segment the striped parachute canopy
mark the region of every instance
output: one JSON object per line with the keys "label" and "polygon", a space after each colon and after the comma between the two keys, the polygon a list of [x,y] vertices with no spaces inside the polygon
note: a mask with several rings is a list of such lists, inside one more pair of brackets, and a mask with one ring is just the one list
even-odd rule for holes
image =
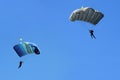
{"label": "striped parachute canopy", "polygon": [[20,43],[13,46],[13,48],[16,52],[19,57],[25,56],[26,55],[35,53],[36,54],[40,54],[40,51],[36,45],[32,43],[28,42],[20,42]]}
{"label": "striped parachute canopy", "polygon": [[101,12],[97,12],[99,11],[92,9],[94,8],[86,7],[82,7],[82,8],[74,10],[70,16],[70,21],[74,21],[79,20],[91,23],[91,24],[96,25],[104,16],[105,15]]}

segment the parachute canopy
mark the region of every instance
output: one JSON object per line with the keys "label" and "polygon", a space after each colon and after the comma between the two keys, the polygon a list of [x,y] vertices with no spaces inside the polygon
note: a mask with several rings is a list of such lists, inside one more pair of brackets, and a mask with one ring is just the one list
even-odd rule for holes
{"label": "parachute canopy", "polygon": [[96,25],[104,16],[105,15],[101,12],[97,12],[99,11],[92,9],[94,8],[86,7],[82,7],[82,8],[74,10],[70,16],[70,20],[73,21],[79,20],[91,23],[91,24]]}
{"label": "parachute canopy", "polygon": [[40,51],[36,45],[32,43],[28,42],[20,42],[20,43],[13,46],[13,48],[16,52],[19,57],[20,57],[30,54],[35,53],[36,54],[40,54]]}

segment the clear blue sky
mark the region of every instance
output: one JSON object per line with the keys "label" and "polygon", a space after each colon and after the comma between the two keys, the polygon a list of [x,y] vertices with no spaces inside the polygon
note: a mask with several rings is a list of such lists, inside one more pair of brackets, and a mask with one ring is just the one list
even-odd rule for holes
{"label": "clear blue sky", "polygon": [[[1,42],[0,49],[0,80],[120,80],[120,24],[119,20],[120,16],[119,14],[120,12],[120,1],[118,0],[81,0],[0,0],[0,33],[1,37],[0,38]],[[105,17],[95,26],[87,23],[81,22],[70,22],[69,17],[72,11],[82,6],[88,6],[100,11],[104,13]],[[39,47],[41,51],[41,55],[32,55],[23,57],[22,59],[18,57],[12,47],[19,42],[20,36],[24,40],[36,43]],[[89,27],[95,30],[95,34],[97,38],[96,40],[91,38],[88,31]],[[17,68],[20,60],[24,60],[24,63],[21,69],[18,70]]]}

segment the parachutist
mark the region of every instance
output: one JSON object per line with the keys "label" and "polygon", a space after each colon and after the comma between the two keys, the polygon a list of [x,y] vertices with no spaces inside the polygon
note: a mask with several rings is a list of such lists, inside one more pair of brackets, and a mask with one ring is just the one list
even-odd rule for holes
{"label": "parachutist", "polygon": [[97,39],[96,38],[94,35],[94,31],[93,30],[89,30],[91,38],[93,39],[93,38]]}
{"label": "parachutist", "polygon": [[[71,22],[72,20],[72,22],[79,21],[83,21],[89,23],[90,23],[95,26],[95,25],[99,23],[99,22],[104,16],[105,15],[101,12],[98,12],[100,11],[93,9],[95,8],[89,7],[82,7],[82,8],[74,10],[71,14],[69,18]],[[92,38],[96,39],[96,38],[93,33],[95,32],[93,30],[89,30],[91,38],[94,39]]]}
{"label": "parachutist", "polygon": [[19,64],[18,69],[22,66],[23,62],[24,61],[20,61]]}

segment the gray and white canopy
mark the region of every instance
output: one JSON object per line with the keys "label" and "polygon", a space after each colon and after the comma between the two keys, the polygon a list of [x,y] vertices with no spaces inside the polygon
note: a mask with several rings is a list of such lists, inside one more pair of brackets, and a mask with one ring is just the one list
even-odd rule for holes
{"label": "gray and white canopy", "polygon": [[91,24],[96,25],[104,16],[104,14],[103,13],[93,9],[94,8],[86,7],[82,7],[82,8],[74,10],[70,16],[70,21],[74,21],[79,20],[91,23]]}

